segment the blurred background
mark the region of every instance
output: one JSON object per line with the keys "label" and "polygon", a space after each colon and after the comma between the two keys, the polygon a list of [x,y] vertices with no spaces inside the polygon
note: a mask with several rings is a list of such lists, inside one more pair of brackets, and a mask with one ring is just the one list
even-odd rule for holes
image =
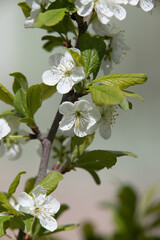
{"label": "blurred background", "polygon": [[[120,64],[115,66],[112,73],[145,73],[148,77],[148,81],[143,85],[130,88],[134,91],[142,96],[145,101],[143,102],[137,99],[133,99],[133,109],[128,111],[119,111],[119,115],[112,130],[112,135],[110,139],[106,141],[100,137],[98,133],[91,147],[93,149],[120,150],[129,151],[138,155],[137,159],[129,157],[119,158],[118,163],[112,169],[100,171],[101,185],[98,187],[86,171],[80,170],[66,174],[63,181],[59,185],[54,195],[61,203],[65,203],[70,206],[70,210],[63,215],[59,220],[59,224],[80,223],[89,220],[94,222],[99,232],[108,233],[112,231],[112,226],[110,213],[103,210],[99,205],[101,201],[114,199],[115,192],[120,183],[132,183],[141,193],[152,184],[160,181],[160,106],[160,49],[159,45],[160,41],[160,8],[156,8],[150,13],[146,13],[138,7],[127,6],[127,17],[123,22],[115,21],[120,28],[125,31],[125,41],[130,48],[126,55],[124,55]],[[43,72],[49,68],[48,59],[51,54],[42,49],[43,43],[40,38],[47,32],[37,29],[23,29],[24,17],[22,11],[16,4],[20,1],[4,0],[0,0],[0,82],[7,88],[11,90],[11,86],[13,78],[8,75],[13,72],[22,72],[27,78],[30,85],[42,82],[41,76]],[[4,157],[0,159],[0,191],[6,191],[16,174],[21,171],[25,170],[27,174],[22,176],[21,182],[16,193],[16,197],[23,190],[26,179],[37,174],[40,159],[35,150],[36,146],[39,142],[33,141],[26,144],[23,149],[23,154],[20,160],[14,161],[10,161]],[[45,132],[49,128],[58,106],[60,99],[60,95],[56,94],[50,99],[46,101],[36,115],[36,120],[42,132]],[[59,235],[65,240],[75,239],[80,240],[80,228]],[[0,112],[10,108],[0,102]]]}

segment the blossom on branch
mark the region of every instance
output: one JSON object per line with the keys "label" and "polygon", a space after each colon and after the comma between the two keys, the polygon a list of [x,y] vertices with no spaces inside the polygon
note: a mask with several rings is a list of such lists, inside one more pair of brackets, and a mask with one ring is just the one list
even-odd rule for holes
{"label": "blossom on branch", "polygon": [[117,114],[115,108],[117,107],[114,105],[105,105],[100,107],[99,106],[100,115],[101,113],[101,118],[99,122],[99,132],[101,136],[105,139],[106,139],[110,138],[111,134],[111,125],[114,124],[115,120],[115,117],[119,115]]}
{"label": "blossom on branch", "polygon": [[10,127],[5,119],[1,118],[0,121],[0,140],[11,132],[11,128]]}
{"label": "blossom on branch", "polygon": [[76,5],[78,15],[85,17],[89,15],[92,11],[94,9],[96,10],[97,16],[99,20],[103,24],[107,24],[112,16],[116,17],[119,20],[123,20],[126,16],[126,10],[121,6],[119,5],[123,4],[127,4],[128,2],[128,0],[76,0],[75,3],[75,7]]}
{"label": "blossom on branch", "polygon": [[[26,18],[24,22],[24,27],[28,28],[33,27],[34,24],[37,20],[37,18],[40,12],[42,12],[42,8],[44,8],[49,5],[47,4],[51,1],[47,0],[26,0],[27,5],[31,8],[30,17]],[[56,0],[52,0],[53,3]]]}
{"label": "blossom on branch", "polygon": [[[66,51],[64,55],[59,53],[57,53],[51,56],[49,60],[50,62],[51,70],[48,70],[44,72],[42,76],[43,82],[47,85],[52,86],[57,84],[57,89],[59,93],[63,94],[67,93],[71,90],[74,85],[81,81],[85,78],[85,74],[84,70],[82,66],[77,66],[71,54],[67,51]],[[80,55],[80,51],[78,49],[74,49],[71,51],[75,51],[75,52]]]}
{"label": "blossom on branch", "polygon": [[59,128],[64,131],[67,131],[68,135],[73,135],[73,133],[79,137],[83,137],[94,132],[97,127],[97,123],[100,119],[100,115],[96,108],[93,108],[89,102],[85,100],[80,100],[73,103],[69,102],[63,102],[59,107],[59,112],[64,116],[59,124]]}
{"label": "blossom on branch", "polygon": [[40,185],[38,185],[32,192],[33,197],[24,192],[22,192],[19,196],[18,200],[19,206],[19,211],[21,211],[25,213],[30,214],[36,217],[40,220],[40,224],[46,229],[52,232],[57,229],[57,222],[52,216],[58,212],[60,208],[60,203],[53,197],[49,195],[50,196],[46,196],[46,189],[45,189]]}
{"label": "blossom on branch", "polygon": [[101,65],[101,69],[102,69],[105,75],[109,74],[112,68],[112,62],[116,63],[114,64],[119,64],[123,53],[124,55],[128,49],[129,51],[129,48],[125,42],[124,41],[124,31],[120,30],[115,24],[109,24],[107,25],[101,24],[101,22],[97,20],[96,19],[93,23],[92,27],[95,33],[99,36],[107,38],[107,40],[105,40],[106,44],[106,48],[107,50],[105,56],[102,61]]}

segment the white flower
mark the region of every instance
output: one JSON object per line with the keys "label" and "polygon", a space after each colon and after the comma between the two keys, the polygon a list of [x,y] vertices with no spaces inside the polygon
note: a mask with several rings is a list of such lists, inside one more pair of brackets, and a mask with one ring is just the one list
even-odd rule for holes
{"label": "white flower", "polygon": [[9,160],[16,160],[20,157],[22,153],[22,149],[20,145],[18,144],[13,143],[8,149],[7,147],[6,155]]}
{"label": "white flower", "polygon": [[52,232],[53,231],[57,229],[57,224],[56,220],[51,216],[57,213],[60,208],[60,203],[53,197],[49,195],[50,196],[46,196],[46,192],[48,192],[42,186],[38,185],[32,192],[33,197],[24,192],[22,192],[19,196],[18,201],[20,206],[19,207],[19,211],[21,211],[25,213],[30,214],[36,217],[40,220],[40,224],[46,229]]}
{"label": "white flower", "polygon": [[[24,25],[26,28],[33,27],[33,25],[37,20],[37,18],[40,12],[42,11],[41,6],[46,7],[48,5],[49,1],[50,0],[26,0],[27,5],[31,8],[30,17],[26,18],[24,24]],[[56,0],[52,0],[52,2],[54,1]]]}
{"label": "white flower", "polygon": [[[51,70],[45,71],[42,76],[43,82],[47,85],[52,86],[57,84],[57,88],[58,92],[62,94],[67,93],[71,90],[74,84],[76,84],[81,81],[85,78],[85,74],[84,70],[82,66],[77,66],[71,54],[70,54],[67,50],[64,55],[57,53],[51,56],[50,59]],[[79,49],[73,50],[76,51]],[[80,54],[80,51],[77,52]]]}
{"label": "white flower", "polygon": [[[112,62],[116,63],[114,64],[119,64],[123,53],[124,55],[125,53],[125,51],[130,49],[129,48],[124,42],[124,33],[118,28],[117,28],[115,24],[109,25],[111,24],[105,25],[101,24],[101,22],[97,20],[95,22],[94,20],[92,27],[96,34],[102,37],[103,37],[107,36],[109,39],[104,41],[106,41],[107,54],[102,61],[101,68],[103,70],[104,74],[109,74],[109,73],[112,68]],[[106,61],[106,65],[105,63]]]}
{"label": "white flower", "polygon": [[106,139],[110,138],[111,134],[111,126],[115,121],[115,117],[119,115],[117,114],[116,113],[116,109],[115,111],[116,106],[114,105],[103,105],[105,106],[99,107],[100,115],[101,113],[101,118],[99,122],[99,132],[101,136],[105,139]]}
{"label": "white flower", "polygon": [[11,128],[10,127],[5,119],[1,118],[0,121],[0,140],[11,132]]}
{"label": "white flower", "polygon": [[154,6],[154,1],[152,0],[129,0],[129,4],[134,6],[138,4],[139,1],[139,4],[143,11],[144,10],[146,12],[148,12],[152,10]]}
{"label": "white flower", "polygon": [[64,115],[60,123],[59,124],[59,128],[64,131],[68,131],[68,133],[69,135],[73,133],[73,132],[79,137],[83,137],[94,132],[97,127],[97,122],[100,118],[100,114],[97,112],[96,108],[93,108],[88,101],[84,100],[80,100],[73,103],[69,102],[65,102],[61,104],[59,108],[59,112]]}
{"label": "white flower", "polygon": [[77,12],[79,15],[84,17],[90,14],[94,8],[95,10],[98,18],[101,22],[103,24],[107,24],[110,20],[111,17],[114,16],[119,20],[123,20],[126,16],[126,10],[119,4],[127,4],[128,2],[128,0],[77,0],[75,1],[75,5],[77,8]]}

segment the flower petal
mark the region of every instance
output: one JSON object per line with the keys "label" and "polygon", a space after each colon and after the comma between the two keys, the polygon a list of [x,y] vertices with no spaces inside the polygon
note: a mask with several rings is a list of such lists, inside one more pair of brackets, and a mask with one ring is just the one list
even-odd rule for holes
{"label": "flower petal", "polygon": [[93,9],[94,5],[94,2],[92,1],[85,5],[84,5],[78,0],[75,1],[75,7],[76,5],[78,15],[83,16],[84,17],[89,15]]}
{"label": "flower petal", "polygon": [[66,101],[68,102],[63,102],[59,107],[59,112],[62,114],[69,114],[67,113],[73,114],[75,112],[74,105],[73,103]]}
{"label": "flower petal", "polygon": [[43,204],[44,209],[45,207],[45,211],[52,215],[56,214],[59,210],[60,208],[60,204],[53,196],[49,195],[46,199],[44,203]]}
{"label": "flower petal", "polygon": [[77,67],[73,68],[73,70],[71,72],[71,76],[72,80],[74,83],[74,84],[79,82],[85,78],[85,73],[83,67]]}
{"label": "flower petal", "polygon": [[58,66],[60,63],[61,59],[63,56],[63,54],[59,53],[55,53],[55,54],[50,56],[49,61],[49,65],[51,66],[58,67]]}
{"label": "flower petal", "polygon": [[57,222],[54,218],[49,215],[43,214],[39,215],[38,217],[40,221],[40,224],[46,229],[52,232],[57,229]]}
{"label": "flower petal", "polygon": [[63,116],[63,117],[59,124],[59,128],[64,131],[68,131],[69,130],[73,127],[74,123],[74,117],[72,118],[68,118],[65,116]]}
{"label": "flower petal", "polygon": [[42,78],[43,82],[47,85],[52,86],[56,85],[58,82],[62,77],[62,75],[57,73],[53,73],[53,71],[49,70],[48,70],[44,72],[42,76]]}
{"label": "flower petal", "polygon": [[153,2],[151,1],[153,0],[140,0],[140,6],[143,10],[147,12],[151,10],[152,10],[152,9],[154,6]]}
{"label": "flower petal", "polygon": [[74,84],[71,78],[69,77],[65,77],[61,78],[62,79],[58,82],[57,87],[57,91],[62,94],[68,93],[72,88]]}
{"label": "flower petal", "polygon": [[101,120],[99,124],[99,132],[102,137],[107,140],[108,139],[110,138],[111,134],[111,128],[109,124],[108,123],[107,125],[105,121]]}
{"label": "flower petal", "polygon": [[23,207],[33,208],[34,204],[34,201],[32,197],[26,193],[24,192],[23,192],[19,195],[18,199],[18,203]]}
{"label": "flower petal", "polygon": [[2,118],[0,120],[0,140],[7,135],[8,135],[9,132],[11,132],[11,129],[8,124],[6,120]]}
{"label": "flower petal", "polygon": [[113,9],[114,16],[119,20],[122,20],[126,18],[126,11],[122,6],[116,5],[115,5]]}

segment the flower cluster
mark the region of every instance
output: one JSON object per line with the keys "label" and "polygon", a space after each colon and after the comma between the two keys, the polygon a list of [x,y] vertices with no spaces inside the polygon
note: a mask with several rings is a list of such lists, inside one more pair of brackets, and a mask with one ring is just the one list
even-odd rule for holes
{"label": "flower cluster", "polygon": [[52,217],[59,211],[60,207],[60,203],[53,197],[51,195],[47,196],[46,195],[47,191],[40,185],[38,185],[32,192],[33,197],[24,192],[22,192],[19,196],[18,200],[19,206],[19,211],[21,211],[25,213],[30,214],[36,217],[40,220],[40,224],[46,229],[52,232],[57,228],[57,221]]}
{"label": "flower cluster", "polygon": [[126,15],[126,11],[122,5],[124,5],[129,4],[134,6],[138,4],[138,2],[140,6],[143,10],[148,12],[149,11],[154,7],[153,0],[76,0],[75,3],[76,9],[77,7],[77,12],[80,16],[85,17],[89,15],[93,10],[94,9],[97,14],[97,16],[99,20],[102,24],[107,24],[113,16],[119,20],[121,20],[125,19]]}
{"label": "flower cluster", "polygon": [[[28,28],[33,27],[34,24],[37,20],[37,18],[40,12],[42,12],[42,8],[45,8],[47,5],[48,7],[48,5],[50,1],[48,0],[26,0],[27,5],[31,8],[30,15],[29,17],[25,19],[24,26],[24,27]],[[53,3],[56,0],[52,0]]]}

